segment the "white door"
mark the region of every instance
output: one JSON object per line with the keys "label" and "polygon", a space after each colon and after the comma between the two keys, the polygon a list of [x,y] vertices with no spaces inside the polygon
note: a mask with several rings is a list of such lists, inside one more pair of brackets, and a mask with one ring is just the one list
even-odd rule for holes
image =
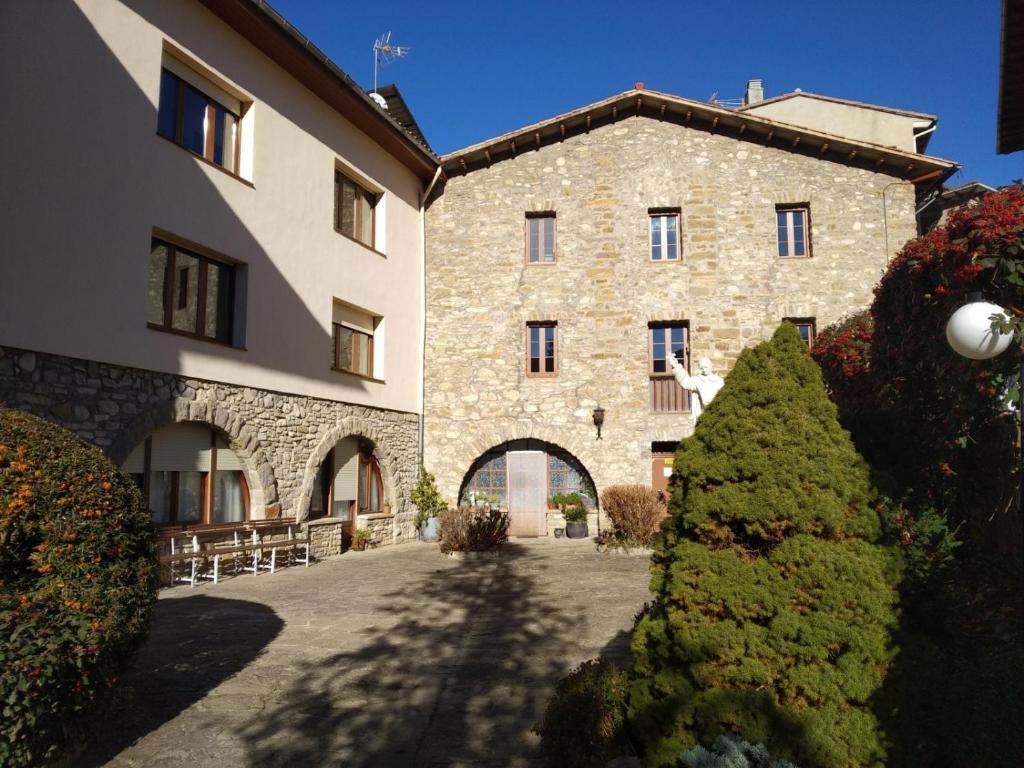
{"label": "white door", "polygon": [[547,534],[546,516],[547,510],[547,454],[541,451],[508,452],[508,502],[510,522],[509,536],[542,536]]}

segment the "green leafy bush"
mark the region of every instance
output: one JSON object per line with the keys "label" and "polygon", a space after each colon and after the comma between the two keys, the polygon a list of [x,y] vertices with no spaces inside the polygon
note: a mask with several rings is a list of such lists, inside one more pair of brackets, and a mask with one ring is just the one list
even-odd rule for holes
{"label": "green leafy bush", "polygon": [[880,531],[868,469],[837,422],[835,406],[827,399],[820,373],[794,327],[785,322],[770,341],[742,353],[720,393],[697,422],[695,434],[681,444],[675,459],[670,512],[652,559],[652,604],[638,621],[633,640],[635,680],[629,694],[630,731],[641,740],[650,766],[673,766],[681,752],[726,733],[741,733],[781,756],[818,768],[883,765],[885,759],[884,738],[871,706],[893,657],[889,636],[896,623],[897,562],[890,550],[875,543]]}
{"label": "green leafy bush", "polygon": [[142,638],[149,619],[156,588],[154,534],[145,505],[135,485],[100,452],[66,430],[25,413],[0,408],[0,698],[3,708],[0,720],[0,764],[7,766],[33,765],[49,760],[78,733],[85,716],[97,703],[104,691],[115,684],[120,670]]}
{"label": "green leafy bush", "polygon": [[604,660],[591,660],[583,663],[557,684],[554,694],[547,706],[542,721],[533,728],[541,737],[541,747],[547,767],[554,768],[601,768],[625,750],[624,725],[625,701],[628,682],[627,672]]}
{"label": "green leafy bush", "polygon": [[715,742],[710,750],[698,745],[682,755],[681,765],[687,768],[797,768],[793,764],[787,761],[773,758],[762,744],[753,745],[734,736],[722,735]]}
{"label": "green leafy bush", "polygon": [[508,514],[498,508],[460,507],[453,509],[446,509],[439,517],[439,545],[443,553],[475,551],[486,551],[494,549],[507,541],[509,521]]}
{"label": "green leafy bush", "polygon": [[421,465],[418,481],[410,496],[411,500],[417,509],[414,521],[417,529],[432,518],[439,517],[449,507],[442,498],[436,487],[435,477]]}
{"label": "green leafy bush", "polygon": [[660,531],[662,521],[667,517],[667,505],[658,492],[646,485],[614,485],[603,489],[601,496],[601,503],[604,510],[611,520],[614,528],[614,538],[628,545],[650,546]]}

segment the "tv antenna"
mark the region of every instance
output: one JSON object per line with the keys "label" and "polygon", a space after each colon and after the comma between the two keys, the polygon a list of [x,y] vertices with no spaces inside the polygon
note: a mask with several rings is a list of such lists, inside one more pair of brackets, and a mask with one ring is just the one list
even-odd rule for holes
{"label": "tv antenna", "polygon": [[389,31],[377,39],[373,45],[374,61],[374,86],[373,91],[376,92],[378,84],[378,72],[381,63],[387,64],[398,58],[402,58],[409,54],[411,48],[395,45],[391,43],[391,32]]}

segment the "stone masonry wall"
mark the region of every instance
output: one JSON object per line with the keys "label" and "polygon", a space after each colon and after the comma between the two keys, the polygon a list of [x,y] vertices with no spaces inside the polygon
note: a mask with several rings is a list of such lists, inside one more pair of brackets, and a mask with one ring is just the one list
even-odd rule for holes
{"label": "stone masonry wall", "polygon": [[[913,185],[882,173],[646,117],[629,117],[448,180],[426,213],[426,267],[425,460],[443,495],[454,501],[470,463],[489,448],[511,439],[535,438],[554,443],[574,454],[590,472],[599,491],[610,483],[650,483],[651,442],[679,440],[693,432],[690,415],[651,414],[649,409],[648,322],[689,321],[693,362],[707,354],[716,372],[725,376],[742,349],[768,337],[785,317],[815,317],[819,329],[870,303],[872,290],[893,254],[915,233]],[[789,203],[810,204],[812,257],[784,259],[777,257],[775,205]],[[525,376],[526,322],[557,321],[558,377],[543,380]],[[649,256],[649,208],[680,208],[680,261],[652,262]],[[555,265],[527,265],[525,257],[525,213],[556,212]],[[591,413],[599,403],[606,411],[603,439],[597,441]]]}
{"label": "stone masonry wall", "polygon": [[236,386],[5,347],[0,347],[0,404],[31,412],[64,426],[102,449],[118,465],[155,428],[181,421],[200,421],[223,434],[244,463],[254,519],[280,516],[305,519],[316,470],[336,441],[349,435],[360,435],[372,441],[381,466],[385,500],[394,514],[392,536],[376,533],[382,544],[415,540],[414,513],[409,496],[417,478],[418,420],[417,415]]}

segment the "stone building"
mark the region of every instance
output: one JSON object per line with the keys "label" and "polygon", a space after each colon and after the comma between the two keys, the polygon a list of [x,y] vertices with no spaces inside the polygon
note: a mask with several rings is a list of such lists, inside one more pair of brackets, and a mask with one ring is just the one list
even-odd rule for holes
{"label": "stone building", "polygon": [[378,544],[404,541],[414,535],[409,491],[416,478],[420,435],[422,318],[422,195],[437,172],[437,159],[417,134],[401,124],[264,4],[241,0],[154,3],[143,0],[80,0],[62,3],[4,3],[0,10],[5,35],[0,80],[6,105],[0,195],[3,217],[0,280],[0,403],[30,411],[72,429],[138,478],[163,533],[259,528],[310,522],[317,554],[336,553],[355,525],[371,529]]}
{"label": "stone building", "polygon": [[[442,157],[445,180],[432,195],[426,215],[425,461],[446,497],[493,494],[509,505],[516,532],[544,534],[557,518],[546,513],[550,496],[563,490],[579,490],[593,500],[603,487],[619,483],[665,483],[672,449],[695,427],[688,396],[671,377],[667,357],[675,353],[692,372],[706,355],[717,373],[725,375],[742,349],[767,337],[787,318],[811,341],[815,330],[869,304],[873,287],[893,255],[914,232],[917,187],[941,183],[957,166],[919,153],[933,117],[803,94],[759,103],[760,82],[751,81],[746,106],[735,110],[638,88]],[[594,419],[598,408],[604,412],[600,438]]]}

